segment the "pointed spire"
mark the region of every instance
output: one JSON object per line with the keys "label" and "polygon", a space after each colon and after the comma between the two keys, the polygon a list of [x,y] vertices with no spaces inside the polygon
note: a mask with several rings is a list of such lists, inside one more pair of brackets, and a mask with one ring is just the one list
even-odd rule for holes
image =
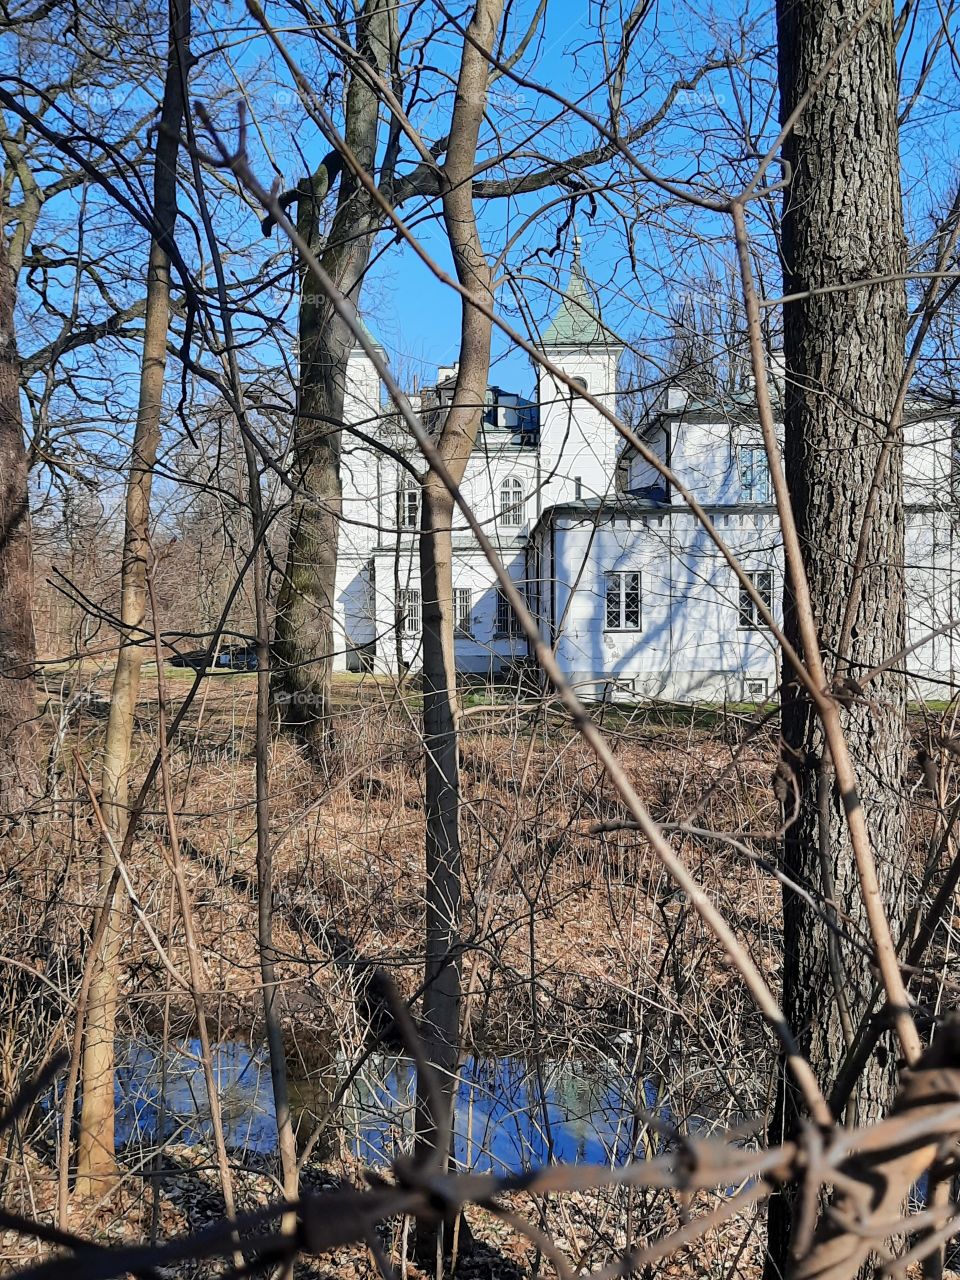
{"label": "pointed spire", "polygon": [[573,252],[569,280],[559,305],[541,339],[541,345],[563,347],[587,347],[597,345],[608,345],[614,338],[604,327],[598,314],[596,301],[582,266],[580,252],[582,240],[575,226],[573,238]]}

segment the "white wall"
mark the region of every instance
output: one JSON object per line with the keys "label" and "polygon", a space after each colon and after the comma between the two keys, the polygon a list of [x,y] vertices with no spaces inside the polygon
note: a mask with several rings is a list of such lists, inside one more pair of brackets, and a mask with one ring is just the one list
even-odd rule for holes
{"label": "white wall", "polygon": [[[754,700],[754,681],[762,680],[771,694],[778,683],[778,651],[769,631],[740,627],[738,580],[690,511],[676,506],[642,515],[604,512],[599,522],[565,513],[556,520],[556,531],[538,530],[546,575],[550,575],[550,545],[556,550],[557,656],[564,673],[587,693],[602,696],[605,681],[632,681],[636,694],[680,700]],[[909,697],[944,698],[960,674],[960,638],[954,630],[932,637],[960,614],[960,587],[955,558],[956,535],[945,513],[915,509],[907,512],[905,562],[908,643],[924,642],[898,664],[909,672]],[[783,584],[782,551],[777,517],[771,511],[715,511],[711,513],[720,535],[748,571],[773,570],[773,616],[781,618]],[[640,571],[643,625],[640,631],[608,631],[605,626],[604,572]],[[544,586],[543,635],[548,639],[549,586]]]}
{"label": "white wall", "polygon": [[955,440],[955,422],[950,419],[925,417],[908,410],[903,430],[904,440],[903,460],[904,480],[904,499],[907,504],[933,504],[944,507],[952,501]]}
{"label": "white wall", "polygon": [[[759,424],[733,420],[710,421],[697,416],[671,422],[671,466],[679,481],[702,505],[756,503],[765,500],[755,495],[751,500],[742,480],[741,465],[750,450],[755,458],[761,456],[763,445]],[[767,467],[766,501],[772,500]],[[674,491],[673,500],[679,502],[684,500]]]}
{"label": "white wall", "polygon": [[[602,696],[611,682],[629,682],[637,695],[683,700],[755,700],[759,680],[771,694],[778,680],[778,655],[768,633],[739,625],[739,588],[733,573],[674,490],[669,508],[628,502],[629,510],[555,512],[553,535],[537,515],[556,502],[573,502],[579,476],[581,498],[612,497],[616,454],[615,432],[596,411],[541,375],[541,450],[525,446],[509,427],[486,427],[469,462],[462,490],[517,583],[525,581],[528,563],[542,557],[539,609],[546,637],[551,595],[556,599],[557,653],[562,669],[590,696]],[[343,463],[344,498],[336,604],[339,646],[375,644],[377,668],[396,671],[396,585],[420,589],[415,534],[397,531],[397,495],[402,473],[395,461],[345,436]],[[953,423],[912,417],[904,427],[909,639],[924,642],[905,664],[915,673],[914,696],[941,697],[960,666],[960,638],[954,633],[924,638],[960,613],[952,517]],[[772,570],[774,613],[779,618],[783,583],[777,518],[761,494],[746,502],[738,449],[762,447],[757,424],[694,412],[679,394],[665,396],[666,413],[649,437],[680,478],[712,513],[719,532],[748,570]],[[496,635],[495,577],[460,515],[454,521],[454,585],[471,591],[471,636],[456,638],[457,664],[464,672],[489,673],[526,654],[526,640]],[[603,574],[609,571],[639,571],[642,585],[642,628],[638,631],[606,630]],[[615,398],[616,353],[602,347],[549,353],[573,376],[585,376],[592,392]],[[356,353],[349,362],[346,418],[367,419],[379,411],[380,387],[370,363]],[[508,525],[500,519],[500,485],[508,477],[520,478],[525,496],[522,525]],[[659,482],[655,471],[635,458],[629,460],[628,485],[633,489]],[[402,635],[402,662],[419,666],[420,636]],[[527,543],[537,524],[536,547]]]}
{"label": "white wall", "polygon": [[[462,487],[463,494],[494,543],[507,549],[520,537],[525,537],[536,515],[539,468],[536,448],[516,444],[517,438],[509,431],[488,428],[482,432],[468,463]],[[516,526],[500,521],[501,486],[507,478],[519,479],[523,488],[524,500],[521,525]],[[455,538],[459,533],[472,538],[464,518],[458,511],[455,515],[453,526]]]}
{"label": "white wall", "polygon": [[[379,522],[382,454],[352,435],[347,427],[341,434],[341,473],[342,501],[334,611],[335,670],[347,670],[349,649],[368,644],[373,638],[373,620],[366,564],[380,536],[376,526]],[[354,348],[348,359],[344,399],[344,423],[358,425],[365,434],[377,437],[380,431],[381,389],[379,377],[371,362],[359,348]]]}
{"label": "white wall", "polygon": [[917,646],[901,665],[911,674],[909,696],[940,699],[952,697],[952,687],[960,673],[960,636],[955,629],[944,629],[960,615],[960,583],[957,571],[958,537],[948,513],[927,508],[908,510],[906,520],[905,578],[907,597],[908,644]]}
{"label": "white wall", "polygon": [[[498,673],[502,665],[527,652],[523,636],[510,637],[496,634],[497,584],[493,571],[480,549],[462,544],[453,551],[453,589],[469,590],[471,594],[470,636],[456,635],[455,642],[457,668],[463,672],[486,675]],[[376,669],[384,672],[397,673],[396,587],[421,590],[418,561],[413,538],[405,541],[399,559],[391,550],[383,549],[374,554],[377,649]],[[421,665],[421,636],[404,632],[400,636],[403,662],[415,670]],[[523,549],[503,557],[514,581],[522,583],[525,576]]]}
{"label": "white wall", "polygon": [[[776,657],[764,633],[738,629],[739,589],[731,571],[688,512],[660,510],[644,513],[604,512],[598,521],[565,514],[559,517],[552,542],[556,551],[557,655],[564,672],[588,693],[601,694],[604,681],[630,682],[639,695],[683,699],[744,699],[747,681],[766,680],[771,690],[776,680]],[[779,611],[780,571],[767,516],[740,515],[722,531],[750,568],[775,570],[774,598]],[[604,573],[640,571],[643,619],[640,631],[610,631],[605,628]],[[545,559],[549,562],[551,539],[547,530],[542,537]]]}
{"label": "white wall", "polygon": [[[629,492],[633,493],[654,487],[666,487],[666,483],[661,472],[651,463],[646,461],[642,456],[630,450],[628,454],[628,461],[626,487]],[[669,466],[669,431],[666,425],[659,422],[644,435],[644,441],[650,450],[662,464]]]}
{"label": "white wall", "polygon": [[[577,496],[577,479],[582,498],[605,497],[613,493],[618,436],[613,426],[591,405],[556,381],[553,376],[538,366],[538,396],[540,407],[540,454],[542,481],[538,512],[558,502],[574,500]],[[572,377],[584,379],[589,392],[612,410],[616,407],[616,368],[620,348],[597,345],[588,349],[544,348],[550,359]]]}

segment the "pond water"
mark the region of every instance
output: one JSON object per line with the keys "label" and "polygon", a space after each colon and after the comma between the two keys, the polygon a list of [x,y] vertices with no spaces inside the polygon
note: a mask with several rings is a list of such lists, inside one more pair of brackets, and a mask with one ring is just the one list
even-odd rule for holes
{"label": "pond water", "polygon": [[[635,1149],[639,1127],[634,1122],[634,1089],[623,1064],[613,1062],[599,1069],[575,1060],[541,1062],[539,1070],[526,1058],[468,1058],[460,1077],[454,1113],[455,1157],[461,1167],[482,1171],[520,1170],[553,1159],[566,1162],[623,1162]],[[152,1148],[160,1140],[194,1142],[210,1136],[209,1108],[197,1041],[162,1054],[157,1045],[128,1046],[117,1069],[117,1145]],[[335,1122],[351,1151],[366,1163],[380,1166],[411,1145],[416,1070],[407,1058],[375,1054],[346,1091]],[[233,1041],[215,1046],[214,1065],[227,1144],[233,1151],[270,1152],[276,1147],[277,1131],[266,1051]],[[317,1086],[292,1080],[291,1092],[303,1133],[309,1132],[314,1116],[339,1081],[331,1070],[319,1098]],[[639,1105],[664,1114],[664,1102],[650,1081],[641,1083]],[[346,1077],[346,1065],[340,1064],[340,1081]]]}

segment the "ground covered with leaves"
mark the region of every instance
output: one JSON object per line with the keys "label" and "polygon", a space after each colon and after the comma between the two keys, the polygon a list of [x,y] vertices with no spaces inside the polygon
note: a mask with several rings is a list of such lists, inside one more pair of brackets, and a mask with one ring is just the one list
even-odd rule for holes
{"label": "ground covered with leaves", "polygon": [[[462,741],[464,886],[464,1052],[480,1057],[508,1054],[532,1064],[568,1060],[601,1073],[612,1063],[633,1088],[623,1093],[638,1159],[666,1140],[650,1111],[651,1098],[668,1099],[673,1134],[702,1133],[751,1122],[761,1132],[774,1087],[776,1048],[711,935],[662,871],[582,741],[551,701],[499,688],[465,691]],[[320,1189],[363,1183],[363,1163],[342,1124],[343,1080],[385,1051],[396,1052],[376,975],[386,971],[408,999],[416,996],[422,968],[424,811],[418,691],[366,678],[337,684],[337,751],[321,769],[280,736],[271,741],[269,829],[274,856],[274,911],[283,1022],[301,1146],[311,1144],[303,1185]],[[168,753],[178,829],[173,833],[155,793],[149,796],[126,865],[137,903],[126,911],[118,1035],[125,1043],[182,1044],[196,1034],[192,1002],[170,979],[169,967],[185,968],[184,933],[174,894],[175,858],[181,860],[193,907],[206,979],[204,1003],[213,1039],[260,1045],[264,1038],[257,939],[254,677],[225,672],[206,678]],[[763,708],[616,707],[595,709],[632,781],[776,989],[781,960],[776,720]],[[73,672],[49,681],[41,706],[50,737],[47,813],[4,847],[5,1086],[28,1077],[57,1049],[71,1047],[72,1017],[95,907],[99,835],[82,767],[94,778],[102,742],[105,675]],[[662,1193],[621,1191],[512,1200],[509,1208],[534,1226],[533,1238],[480,1208],[467,1212],[476,1247],[464,1251],[464,1275],[506,1275],[549,1267],[536,1233],[551,1239],[574,1269],[594,1269],[634,1244],[670,1231],[696,1207]],[[158,1151],[139,1145],[121,1153],[121,1184],[99,1205],[70,1201],[69,1227],[105,1241],[172,1237],[217,1219],[224,1209],[216,1168],[206,1144],[171,1141]],[[4,1200],[12,1211],[53,1221],[63,1125],[54,1098],[6,1154]],[[732,1219],[668,1264],[674,1273],[714,1275],[756,1268],[761,1231],[755,1214]],[[236,1149],[232,1154],[238,1208],[256,1208],[278,1197],[273,1157]],[[139,711],[136,771],[141,777],[157,749],[157,695],[147,669]],[[377,1264],[369,1246],[361,1243],[308,1265],[315,1273],[366,1276]],[[0,1237],[0,1260],[6,1270],[36,1260],[45,1248],[9,1231]],[[399,1263],[405,1224],[384,1223],[381,1244]],[[190,685],[172,668],[167,671],[168,720]],[[916,743],[946,731],[936,713],[916,714]],[[919,877],[924,836],[921,804],[916,833]],[[76,706],[64,728],[62,709],[72,699]]]}

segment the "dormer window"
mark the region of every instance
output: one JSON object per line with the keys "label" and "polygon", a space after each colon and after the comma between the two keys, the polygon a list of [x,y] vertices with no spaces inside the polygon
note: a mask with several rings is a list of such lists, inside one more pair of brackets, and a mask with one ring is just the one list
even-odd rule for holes
{"label": "dormer window", "polygon": [[508,477],[502,481],[500,492],[499,521],[503,526],[520,527],[523,522],[523,510],[524,496],[522,483],[517,477]]}

